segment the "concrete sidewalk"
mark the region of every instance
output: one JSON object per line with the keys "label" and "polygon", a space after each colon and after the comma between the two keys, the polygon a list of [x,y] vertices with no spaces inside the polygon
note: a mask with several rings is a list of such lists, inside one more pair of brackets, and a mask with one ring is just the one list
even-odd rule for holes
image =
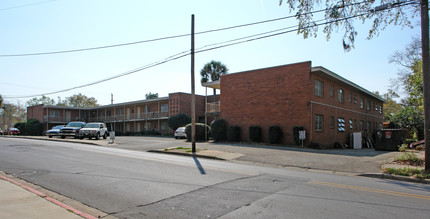
{"label": "concrete sidewalk", "polygon": [[97,218],[78,211],[56,200],[49,197],[42,193],[32,189],[20,183],[0,174],[0,218],[51,218],[74,219],[83,218],[94,219]]}

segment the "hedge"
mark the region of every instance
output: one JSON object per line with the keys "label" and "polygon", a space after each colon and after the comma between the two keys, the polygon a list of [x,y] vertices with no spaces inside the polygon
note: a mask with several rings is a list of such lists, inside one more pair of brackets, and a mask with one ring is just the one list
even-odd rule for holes
{"label": "hedge", "polygon": [[[196,131],[195,134],[195,140],[198,141],[204,141],[206,140],[205,135],[205,128],[207,133],[210,133],[210,128],[208,125],[200,123],[196,123],[195,126]],[[185,126],[185,131],[187,135],[187,141],[191,141],[192,134],[191,133],[191,123]]]}
{"label": "hedge", "polygon": [[249,129],[249,139],[254,142],[261,142],[262,140],[262,128],[259,126],[250,126]]}
{"label": "hedge", "polygon": [[218,120],[214,120],[210,125],[211,131],[211,135],[214,141],[217,142],[223,141],[227,140],[227,123],[224,119],[220,119]]}
{"label": "hedge", "polygon": [[230,126],[228,129],[227,135],[228,141],[237,142],[239,142],[241,139],[241,128],[238,126]]}

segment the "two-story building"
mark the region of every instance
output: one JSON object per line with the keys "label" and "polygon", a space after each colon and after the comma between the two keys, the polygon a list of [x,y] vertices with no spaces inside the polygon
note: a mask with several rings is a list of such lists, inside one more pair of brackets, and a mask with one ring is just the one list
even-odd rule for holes
{"label": "two-story building", "polygon": [[385,100],[379,96],[340,76],[322,67],[312,67],[310,62],[299,63],[230,74],[221,76],[219,81],[204,83],[203,86],[220,89],[220,102],[215,104],[214,109],[219,109],[220,117],[226,120],[229,126],[240,126],[242,139],[246,141],[249,137],[249,126],[261,126],[263,131],[263,141],[268,142],[268,127],[277,125],[283,130],[283,144],[294,144],[293,127],[304,127],[306,134],[305,144],[312,142],[317,143],[322,147],[333,147],[334,143],[349,144],[349,134],[355,132],[362,132],[363,136],[370,138],[373,131],[381,127],[383,120],[382,107]]}
{"label": "two-story building", "polygon": [[[55,125],[66,124],[71,121],[100,122],[106,123],[109,129],[121,132],[138,132],[152,130],[156,130],[165,133],[173,131],[169,130],[167,122],[169,117],[182,113],[191,116],[191,95],[186,93],[172,93],[167,97],[113,104],[89,108],[82,108],[46,105],[43,104],[27,107],[27,119],[37,119],[44,124],[46,131]],[[198,122],[204,122],[205,104],[205,96],[196,95],[196,117]]]}

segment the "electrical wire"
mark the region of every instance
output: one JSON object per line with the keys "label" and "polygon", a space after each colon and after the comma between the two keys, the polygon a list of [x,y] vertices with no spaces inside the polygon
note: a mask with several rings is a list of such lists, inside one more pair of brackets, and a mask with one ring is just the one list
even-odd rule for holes
{"label": "electrical wire", "polygon": [[[176,35],[146,40],[132,42],[112,45],[103,46],[87,48],[67,50],[56,51],[46,52],[33,53],[13,54],[0,54],[0,57],[16,57],[29,56],[50,55],[68,53],[88,51],[95,50],[126,46],[134,45],[138,44],[158,41],[170,39],[179,38],[190,36],[190,34],[179,34],[181,35]],[[327,9],[322,9],[295,15],[272,19],[256,22],[239,25],[232,26],[228,27],[203,31],[195,33],[196,35],[209,33],[227,30],[244,27],[261,24],[271,22],[288,19],[322,12],[333,9],[331,8],[325,8]],[[359,4],[367,3],[369,1],[363,1],[346,5],[338,6],[338,8],[345,7],[353,6]]]}
{"label": "electrical wire", "polygon": [[[290,29],[293,27],[289,27],[267,32],[250,36],[235,39],[218,43],[210,44],[211,45],[217,45],[227,43],[227,44],[206,49],[202,49],[194,52],[195,53],[200,53],[218,49],[226,47],[253,41],[267,38],[281,35],[297,31],[303,29],[311,28],[332,23],[334,23],[366,15],[375,12],[373,11],[367,12],[355,15],[340,19],[319,23],[305,27],[295,29],[267,35],[245,40],[234,42],[239,40],[248,38],[260,35],[274,32],[286,29]],[[188,50],[184,51],[168,57],[161,61],[155,62],[124,73],[120,74],[104,79],[78,86],[58,91],[41,94],[34,95],[20,96],[3,96],[3,98],[27,98],[39,96],[55,94],[64,92],[80,88],[86,87],[104,82],[135,73],[141,71],[175,60],[185,57],[191,54]],[[395,5],[392,7],[383,10],[388,10],[393,8],[411,4],[415,4],[417,3],[412,1],[404,4]],[[209,45],[202,47],[203,48],[209,46]],[[322,19],[318,21],[323,21]]]}
{"label": "electrical wire", "polygon": [[46,1],[33,3],[29,4],[16,6],[7,8],[0,8],[0,11],[8,10],[13,9],[20,8],[24,7],[37,5],[56,1],[58,0],[49,0],[51,1]]}

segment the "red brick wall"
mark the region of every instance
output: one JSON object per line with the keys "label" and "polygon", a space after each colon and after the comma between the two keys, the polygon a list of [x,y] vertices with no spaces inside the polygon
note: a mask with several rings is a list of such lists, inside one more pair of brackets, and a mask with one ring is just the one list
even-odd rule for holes
{"label": "red brick wall", "polygon": [[310,109],[308,104],[310,99],[309,92],[309,82],[311,63],[309,62],[300,63],[263,69],[256,70],[226,75],[221,77],[221,117],[225,119],[230,126],[235,125],[240,126],[242,131],[242,140],[246,142],[249,138],[248,132],[249,126],[256,125],[261,126],[263,130],[263,141],[268,141],[268,128],[273,125],[277,125],[281,127],[284,133],[283,142],[290,145],[294,142],[292,132],[294,126],[302,126],[309,131],[310,123],[309,117]]}
{"label": "red brick wall", "polygon": [[40,121],[41,122],[43,122],[43,104],[39,104],[41,105],[38,105],[27,107],[27,120],[32,119],[36,119]]}
{"label": "red brick wall", "polygon": [[[375,129],[375,122],[379,128],[379,125],[382,121],[382,115],[379,110],[375,110],[375,102],[378,106],[382,106],[383,102],[355,88],[326,75],[320,72],[311,73],[311,79],[312,91],[311,95],[312,103],[311,113],[313,122],[311,132],[308,140],[319,143],[323,147],[332,147],[335,141],[336,142],[349,145],[349,134],[355,132],[360,132],[360,121],[363,121],[364,125],[363,136],[370,138],[372,133]],[[324,115],[323,127],[323,131],[315,131],[315,114]],[[323,96],[321,97],[315,95],[315,80],[323,81]],[[338,131],[338,118],[343,118],[345,121],[345,131]],[[344,101],[339,103],[338,94],[338,90],[341,89],[344,91]],[[334,118],[333,129],[330,124],[330,117]],[[364,105],[362,109],[360,106],[360,100],[364,99]],[[370,130],[367,129],[367,122],[370,122]],[[353,123],[352,128],[350,128],[350,119]],[[333,87],[333,96],[331,96],[331,87]],[[369,110],[367,107],[370,100],[370,105]],[[354,103],[354,97],[356,97],[356,103]]]}
{"label": "red brick wall", "polygon": [[[169,95],[169,117],[179,114],[185,114],[189,116],[191,116],[191,94],[183,93],[172,93],[170,94]],[[204,117],[205,111],[205,96],[195,95],[196,111],[196,121],[198,121],[199,117]]]}

